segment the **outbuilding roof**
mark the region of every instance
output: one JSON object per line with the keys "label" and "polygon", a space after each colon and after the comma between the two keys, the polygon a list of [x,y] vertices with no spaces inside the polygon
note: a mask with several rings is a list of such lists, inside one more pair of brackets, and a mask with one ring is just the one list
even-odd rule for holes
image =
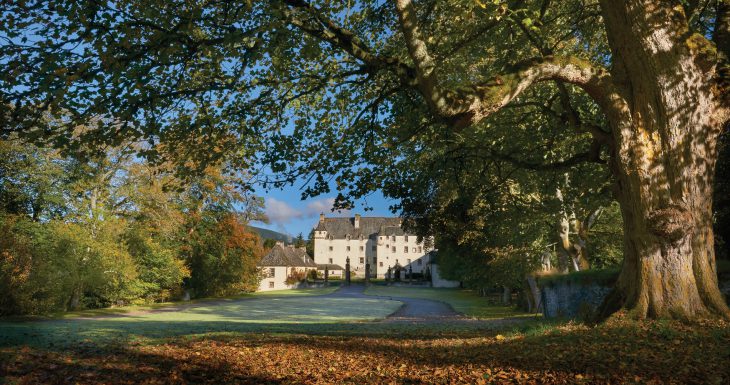
{"label": "outbuilding roof", "polygon": [[285,246],[275,245],[267,255],[263,257],[257,266],[279,266],[302,267],[317,267],[313,260],[307,255],[304,249]]}

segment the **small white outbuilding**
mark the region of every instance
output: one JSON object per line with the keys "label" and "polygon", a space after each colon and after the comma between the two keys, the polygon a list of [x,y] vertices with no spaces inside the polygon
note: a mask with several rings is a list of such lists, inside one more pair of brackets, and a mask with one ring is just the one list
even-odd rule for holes
{"label": "small white outbuilding", "polygon": [[261,279],[258,291],[264,291],[290,289],[296,288],[300,286],[300,282],[287,283],[287,278],[302,274],[306,277],[310,270],[316,270],[317,266],[312,259],[307,254],[305,248],[298,248],[291,246],[287,246],[279,241],[271,250],[258,264],[259,271],[261,275]]}

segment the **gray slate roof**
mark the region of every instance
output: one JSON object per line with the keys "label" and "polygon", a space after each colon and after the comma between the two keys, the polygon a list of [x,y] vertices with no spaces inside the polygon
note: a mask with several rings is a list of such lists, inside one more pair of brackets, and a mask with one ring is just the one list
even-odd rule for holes
{"label": "gray slate roof", "polygon": [[[335,239],[345,239],[349,233],[352,239],[358,239],[362,234],[363,240],[389,229],[392,234],[387,235],[401,235],[405,234],[400,227],[400,219],[396,217],[360,217],[359,228],[356,229],[354,225],[355,218],[336,218],[325,218],[324,221],[320,221],[315,229],[317,231],[325,231]],[[400,229],[400,234],[395,234],[395,228]]]}
{"label": "gray slate roof", "polygon": [[279,266],[302,267],[318,267],[308,255],[307,255],[305,250],[293,248],[294,247],[283,247],[279,245],[275,245],[267,255],[263,257],[261,261],[256,265],[261,266]]}
{"label": "gray slate roof", "polygon": [[379,235],[391,236],[395,235],[396,236],[410,235],[412,234],[408,234],[399,226],[384,226],[379,233]]}

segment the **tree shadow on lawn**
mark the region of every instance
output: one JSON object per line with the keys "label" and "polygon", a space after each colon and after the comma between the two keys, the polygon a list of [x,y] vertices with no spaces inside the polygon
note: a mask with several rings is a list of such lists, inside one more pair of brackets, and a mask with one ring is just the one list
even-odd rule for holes
{"label": "tree shadow on lawn", "polygon": [[108,348],[102,350],[86,349],[76,349],[64,352],[43,351],[26,348],[14,354],[8,354],[0,348],[0,383],[6,380],[10,383],[44,384],[93,383],[111,384],[158,383],[225,383],[248,384],[278,384],[282,381],[265,374],[254,374],[244,368],[235,367],[225,360],[214,360],[198,357],[181,357],[175,358],[160,354],[142,352],[131,348],[122,349]]}
{"label": "tree shadow on lawn", "polygon": [[398,339],[419,338],[427,339],[473,337],[495,334],[495,328],[484,323],[394,323],[372,322],[313,322],[309,323],[301,322],[284,323],[280,322],[185,321],[141,320],[133,317],[85,320],[62,320],[15,323],[0,323],[0,347],[17,347],[26,346],[49,349],[64,349],[80,345],[115,345],[138,341],[154,343],[174,339],[190,339],[232,335],[236,336],[252,334],[276,334],[343,337],[364,336],[375,338],[394,338]]}
{"label": "tree shadow on lawn", "polygon": [[[580,375],[598,382],[641,382],[649,380],[685,383],[730,383],[730,327],[726,324],[689,327],[675,324],[622,322],[594,327],[570,324],[549,331],[496,335],[497,331],[477,328],[454,330],[448,324],[398,325],[377,323],[323,324],[237,324],[244,327],[226,332],[216,323],[194,327],[185,322],[173,323],[172,327],[186,332],[171,336],[168,331],[144,329],[143,324],[118,322],[107,326],[108,333],[127,334],[128,339],[107,340],[108,344],[88,340],[88,336],[67,330],[70,339],[83,342],[64,347],[27,344],[33,347],[0,349],[6,355],[26,351],[36,354],[36,359],[24,359],[16,372],[41,376],[52,370],[45,362],[60,366],[59,360],[74,365],[66,373],[103,372],[110,361],[119,373],[110,372],[107,382],[115,383],[114,375],[130,375],[139,380],[174,374],[191,382],[243,382],[276,383],[283,377],[299,380],[310,377],[320,382],[339,382],[349,379],[365,382],[373,375],[405,382],[437,381],[463,375],[463,382],[476,382],[486,370],[503,371],[514,379],[521,373],[555,382],[575,382]],[[134,342],[134,337],[164,338],[151,345]],[[328,370],[329,361],[341,364],[335,372]],[[350,370],[359,373],[348,377],[337,377]],[[37,366],[38,357],[42,357],[43,367]],[[219,331],[215,334],[204,334],[214,328]]]}

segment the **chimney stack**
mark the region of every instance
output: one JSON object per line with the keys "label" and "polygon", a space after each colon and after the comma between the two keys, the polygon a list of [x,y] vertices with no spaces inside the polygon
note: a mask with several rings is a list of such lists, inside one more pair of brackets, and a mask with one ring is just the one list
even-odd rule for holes
{"label": "chimney stack", "polygon": [[325,217],[324,213],[322,213],[321,212],[319,221],[322,222],[324,221]]}
{"label": "chimney stack", "polygon": [[360,226],[360,220],[361,216],[359,214],[355,214],[354,221],[354,226],[357,230]]}

